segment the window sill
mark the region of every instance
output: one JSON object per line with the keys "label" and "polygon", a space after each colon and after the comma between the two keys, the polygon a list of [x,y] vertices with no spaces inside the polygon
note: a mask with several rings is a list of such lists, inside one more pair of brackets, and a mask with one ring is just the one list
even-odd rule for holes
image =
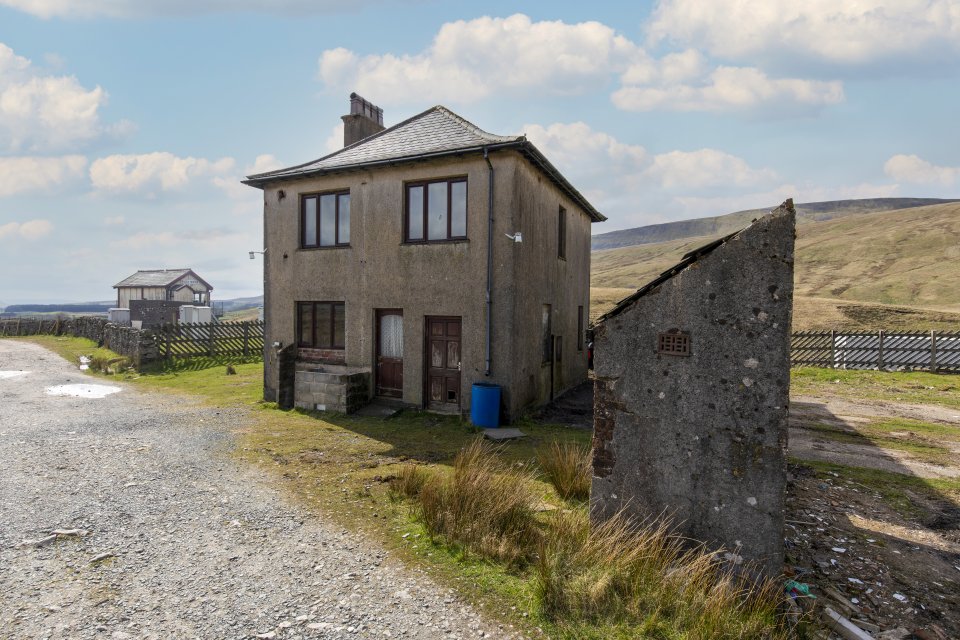
{"label": "window sill", "polygon": [[303,251],[307,252],[311,251],[324,250],[349,249],[353,246],[349,244],[345,244],[343,245],[320,246],[314,247],[299,247],[296,251]]}
{"label": "window sill", "polygon": [[401,242],[401,246],[412,246],[435,245],[444,245],[466,243],[470,242],[469,238],[456,238],[452,239],[419,241],[420,240],[410,241],[409,240]]}

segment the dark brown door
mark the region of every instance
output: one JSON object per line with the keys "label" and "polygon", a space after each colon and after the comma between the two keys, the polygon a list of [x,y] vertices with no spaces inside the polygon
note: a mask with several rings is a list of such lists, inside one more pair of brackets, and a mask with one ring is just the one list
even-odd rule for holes
{"label": "dark brown door", "polygon": [[427,407],[436,410],[460,410],[461,358],[461,319],[457,317],[427,317],[427,352],[426,357],[427,377]]}
{"label": "dark brown door", "polygon": [[376,393],[380,396],[402,398],[403,382],[403,314],[401,309],[382,309],[376,311]]}

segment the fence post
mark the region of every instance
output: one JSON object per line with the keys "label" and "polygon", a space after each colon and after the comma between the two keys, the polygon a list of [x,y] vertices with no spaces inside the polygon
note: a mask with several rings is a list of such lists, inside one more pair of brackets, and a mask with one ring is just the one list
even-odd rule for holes
{"label": "fence post", "polygon": [[249,332],[250,324],[247,322],[243,322],[243,355],[245,358],[248,354]]}
{"label": "fence post", "polygon": [[936,334],[935,330],[931,330],[930,333],[931,355],[930,356],[930,372],[937,372],[937,364],[936,341]]}
{"label": "fence post", "polygon": [[884,333],[882,329],[878,333],[879,340],[878,351],[878,371],[883,369],[884,363],[884,355],[883,351],[884,343]]}
{"label": "fence post", "polygon": [[160,330],[157,335],[163,335],[165,342],[165,352],[164,359],[169,361],[170,357],[170,353],[172,338],[171,334],[166,326],[161,326]]}
{"label": "fence post", "polygon": [[830,332],[830,368],[837,369],[836,360],[836,341],[835,330],[832,329]]}
{"label": "fence post", "polygon": [[215,330],[216,324],[212,323],[208,325],[209,329],[209,354],[212,358],[215,354]]}

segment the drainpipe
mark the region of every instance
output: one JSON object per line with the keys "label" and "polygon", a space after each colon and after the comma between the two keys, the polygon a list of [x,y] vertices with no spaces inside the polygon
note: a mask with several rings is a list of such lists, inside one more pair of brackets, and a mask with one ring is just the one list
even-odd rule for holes
{"label": "drainpipe", "polygon": [[485,376],[489,377],[491,373],[491,350],[492,328],[492,304],[493,264],[494,182],[494,169],[488,157],[488,150],[486,145],[483,149],[483,155],[488,167],[488,225],[486,299]]}

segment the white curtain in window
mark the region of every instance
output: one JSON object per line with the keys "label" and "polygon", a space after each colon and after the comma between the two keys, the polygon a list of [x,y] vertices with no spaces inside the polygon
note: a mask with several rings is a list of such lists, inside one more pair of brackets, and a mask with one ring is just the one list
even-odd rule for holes
{"label": "white curtain in window", "polygon": [[382,357],[402,359],[403,355],[403,317],[400,315],[383,315],[380,320],[380,348]]}

